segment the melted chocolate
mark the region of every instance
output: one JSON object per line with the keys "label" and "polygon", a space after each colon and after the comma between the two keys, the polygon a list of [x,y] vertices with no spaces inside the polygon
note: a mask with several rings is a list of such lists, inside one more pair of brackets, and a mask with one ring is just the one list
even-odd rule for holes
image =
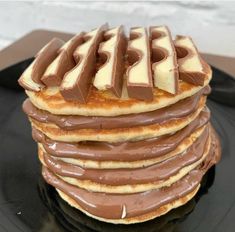
{"label": "melted chocolate", "polygon": [[70,158],[87,159],[101,161],[105,161],[109,160],[116,161],[132,161],[149,159],[164,155],[165,154],[172,151],[187,137],[197,129],[201,127],[207,123],[210,117],[210,111],[206,107],[199,115],[196,119],[187,126],[174,134],[149,139],[140,141],[132,141],[120,143],[92,142],[69,143],[54,141],[48,138],[40,132],[34,128],[32,133],[35,141],[42,143],[44,148],[46,152],[54,156]]}
{"label": "melted chocolate", "polygon": [[211,87],[207,86],[194,95],[178,102],[174,104],[154,111],[137,114],[124,115],[113,117],[109,117],[75,116],[69,116],[55,115],[43,110],[37,109],[27,98],[23,104],[23,109],[26,114],[34,119],[43,123],[54,123],[59,127],[66,130],[83,129],[105,129],[124,128],[128,128],[138,126],[144,126],[153,124],[158,123],[162,123],[169,120],[185,117],[189,115],[193,112],[197,110],[200,99],[202,95],[207,95]]}
{"label": "melted chocolate", "polygon": [[111,219],[118,219],[122,218],[124,209],[127,214],[123,214],[125,218],[129,218],[146,214],[152,212],[160,207],[185,196],[191,192],[197,187],[206,171],[220,159],[220,145],[217,136],[212,131],[212,141],[210,151],[205,161],[196,169],[190,172],[184,177],[170,186],[168,187],[139,193],[129,194],[112,194],[91,192],[66,183],[56,176],[45,167],[43,167],[42,174],[47,183],[52,185],[56,188],[63,192],[77,202],[81,208],[93,215],[104,218]]}
{"label": "melted chocolate", "polygon": [[52,172],[62,176],[71,177],[83,180],[88,180],[102,184],[115,185],[138,184],[156,182],[161,180],[165,180],[175,175],[183,168],[196,162],[201,159],[208,145],[209,126],[203,132],[201,136],[185,151],[175,156],[164,161],[145,168],[129,169],[85,169],[79,166],[68,164],[62,161],[57,160],[46,154],[44,154],[44,161],[47,166]]}

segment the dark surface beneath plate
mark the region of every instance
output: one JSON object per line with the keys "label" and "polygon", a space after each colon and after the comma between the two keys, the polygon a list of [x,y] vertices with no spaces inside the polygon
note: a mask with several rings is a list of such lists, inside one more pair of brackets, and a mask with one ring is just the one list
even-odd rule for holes
{"label": "dark surface beneath plate", "polygon": [[[211,169],[204,179],[200,193],[186,205],[172,211],[166,215],[146,223],[129,226],[118,226],[99,222],[88,217],[69,206],[59,198],[56,192],[41,179],[39,162],[37,158],[37,148],[31,137],[31,129],[28,121],[21,109],[21,104],[26,97],[23,91],[18,91],[13,88],[0,87],[0,180],[0,232],[29,232],[33,231],[38,232],[93,231],[152,231],[211,232],[230,232],[235,231],[235,157],[235,108],[230,106],[214,102],[229,102],[229,105],[233,105],[235,100],[234,96],[235,88],[234,81],[224,74],[215,69],[214,72],[213,91],[211,97],[214,100],[208,100],[208,105],[212,112],[212,122],[218,133],[221,139],[222,145],[222,159],[216,168]],[[219,78],[224,80],[223,85],[216,82]],[[229,88],[230,94],[225,90]]]}

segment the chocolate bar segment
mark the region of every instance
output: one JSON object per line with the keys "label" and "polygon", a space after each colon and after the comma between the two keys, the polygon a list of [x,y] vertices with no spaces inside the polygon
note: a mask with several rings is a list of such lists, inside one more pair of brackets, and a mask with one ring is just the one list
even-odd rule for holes
{"label": "chocolate bar segment", "polygon": [[204,81],[206,77],[206,71],[202,60],[196,47],[193,42],[191,38],[186,36],[177,36],[175,40],[175,45],[177,53],[178,60],[179,70],[180,79],[184,80],[186,82],[196,85],[202,86],[204,85]]}
{"label": "chocolate bar segment", "polygon": [[137,27],[135,28],[131,28],[130,33],[130,40],[128,44],[128,48],[127,52],[128,56],[128,61],[130,65],[127,70],[127,89],[129,97],[134,98],[141,100],[153,100],[153,85],[151,72],[150,57],[150,52],[149,39],[145,28],[141,27]]}
{"label": "chocolate bar segment", "polygon": [[172,94],[176,94],[178,92],[179,84],[178,85],[179,79],[179,75],[177,61],[177,56],[169,29],[165,26],[159,26],[157,27],[150,27],[150,33],[152,45],[152,60],[153,62],[152,67],[154,75],[154,86],[159,88]]}
{"label": "chocolate bar segment", "polygon": [[74,36],[69,40],[59,49],[59,53],[65,51],[69,54],[67,55],[72,57],[74,52],[77,47],[81,45],[84,41],[84,37],[85,33],[83,32],[80,33]]}
{"label": "chocolate bar segment", "polygon": [[104,37],[106,41],[102,42],[100,45],[98,52],[103,64],[96,74],[93,85],[100,90],[105,90],[109,89],[114,94],[118,97],[121,97],[123,78],[125,64],[124,63],[124,57],[126,49],[126,40],[124,35],[123,26],[120,26],[109,30],[105,32]]}
{"label": "chocolate bar segment", "polygon": [[61,84],[60,91],[63,96],[66,100],[75,100],[80,102],[85,103],[91,87],[91,82],[96,70],[96,54],[100,43],[103,39],[103,35],[108,26],[106,24],[90,32],[85,34],[83,38],[85,42],[78,47],[73,54],[75,60],[77,64],[73,69],[66,73],[63,80]]}
{"label": "chocolate bar segment", "polygon": [[33,91],[40,91],[40,89],[44,87],[44,85],[41,80],[41,78],[48,66],[56,57],[59,49],[64,43],[65,42],[57,38],[54,38],[45,46],[39,51],[35,57],[35,59],[30,65],[24,72],[21,76],[18,81],[21,86],[25,89]]}
{"label": "chocolate bar segment", "polygon": [[76,35],[71,39],[68,41],[59,49],[57,58],[52,62],[46,70],[41,80],[47,86],[59,86],[66,72],[70,70],[75,66],[75,62],[73,58],[73,53],[77,47],[83,43],[83,37],[84,33],[79,33],[81,34]]}

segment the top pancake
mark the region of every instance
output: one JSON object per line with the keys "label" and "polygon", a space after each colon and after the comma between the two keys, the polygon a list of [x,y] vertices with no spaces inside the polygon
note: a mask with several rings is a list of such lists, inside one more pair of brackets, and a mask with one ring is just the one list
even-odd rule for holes
{"label": "top pancake", "polygon": [[90,95],[86,104],[75,101],[66,101],[61,95],[58,87],[51,87],[44,89],[39,92],[35,92],[27,90],[26,89],[26,93],[29,97],[31,101],[34,105],[40,109],[45,110],[53,114],[68,115],[100,116],[113,116],[136,113],[139,113],[151,111],[168,106],[177,102],[183,99],[193,95],[199,91],[210,82],[212,75],[211,69],[208,69],[208,73],[203,86],[197,86],[180,80],[179,85],[179,91],[177,95],[173,95],[157,88],[154,88],[154,97],[152,101],[143,101],[136,99],[132,98],[128,98],[127,92],[124,90],[121,98],[118,98],[108,91],[99,91],[94,88],[90,91]]}

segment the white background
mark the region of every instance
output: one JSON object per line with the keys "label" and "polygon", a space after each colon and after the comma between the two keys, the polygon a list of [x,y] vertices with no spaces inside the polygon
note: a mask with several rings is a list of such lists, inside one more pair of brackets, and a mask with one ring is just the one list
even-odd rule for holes
{"label": "white background", "polygon": [[128,27],[135,26],[145,26],[167,24],[172,31],[173,35],[180,34],[191,35],[201,51],[216,54],[231,56],[235,56],[235,2],[211,2],[213,1],[205,2],[164,2],[160,1],[156,2],[89,2],[67,1],[39,1],[35,2],[11,1],[0,1],[0,49],[6,46],[29,31],[40,28],[71,32],[76,33],[82,30],[89,30],[105,22],[109,22],[110,26],[114,26],[122,24]]}

